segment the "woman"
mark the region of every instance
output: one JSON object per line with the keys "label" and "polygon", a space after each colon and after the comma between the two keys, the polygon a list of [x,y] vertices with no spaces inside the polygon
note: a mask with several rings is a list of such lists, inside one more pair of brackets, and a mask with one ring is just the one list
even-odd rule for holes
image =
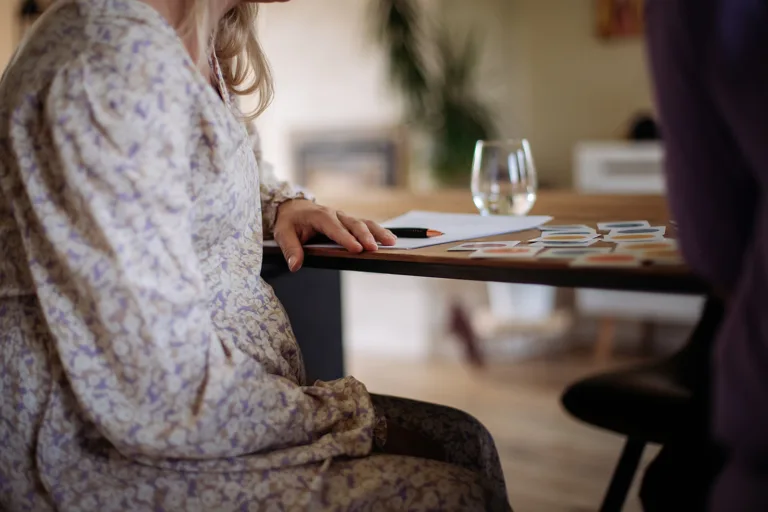
{"label": "woman", "polygon": [[370,395],[353,377],[306,386],[300,354],[284,311],[269,287],[260,278],[263,236],[274,235],[294,272],[302,263],[301,242],[319,231],[357,252],[395,241],[387,230],[314,204],[285,184],[259,182],[256,158],[232,96],[260,92],[260,113],[270,98],[269,79],[253,31],[257,5],[236,0],[61,0],[37,23],[0,83],[0,498],[2,510],[372,510],[473,510],[507,508],[503,481],[492,439],[478,423],[459,411]]}

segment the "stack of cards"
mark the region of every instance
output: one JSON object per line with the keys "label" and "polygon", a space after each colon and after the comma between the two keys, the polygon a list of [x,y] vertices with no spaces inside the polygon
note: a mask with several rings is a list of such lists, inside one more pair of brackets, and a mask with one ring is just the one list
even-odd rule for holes
{"label": "stack of cards", "polygon": [[603,237],[604,241],[617,243],[630,242],[646,242],[659,240],[663,239],[666,231],[666,227],[652,227],[637,228],[631,228],[611,230],[608,234]]}
{"label": "stack of cards", "polygon": [[556,231],[544,230],[539,238],[529,241],[533,243],[532,247],[559,247],[564,248],[587,247],[598,241],[599,236],[595,230],[585,226],[580,227],[577,229],[575,225],[571,230]]}

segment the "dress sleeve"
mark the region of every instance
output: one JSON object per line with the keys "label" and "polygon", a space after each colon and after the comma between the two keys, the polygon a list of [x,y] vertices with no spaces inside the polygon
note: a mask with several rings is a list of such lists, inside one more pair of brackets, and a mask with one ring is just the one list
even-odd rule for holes
{"label": "dress sleeve", "polygon": [[294,199],[305,199],[314,201],[314,197],[306,191],[300,189],[285,181],[278,180],[271,165],[263,160],[260,137],[254,123],[250,122],[247,126],[252,147],[259,167],[260,189],[262,208],[262,215],[263,231],[265,238],[272,238],[278,208],[282,203]]}
{"label": "dress sleeve", "polygon": [[361,456],[370,450],[374,410],[365,386],[351,378],[301,387],[284,378],[266,373],[260,364],[217,335],[212,323],[208,291],[193,244],[190,184],[190,148],[198,147],[192,131],[197,125],[191,115],[206,98],[191,95],[197,84],[190,78],[184,95],[168,71],[160,79],[149,66],[132,60],[126,76],[114,76],[121,59],[106,58],[102,69],[90,58],[72,64],[55,77],[33,122],[15,126],[29,139],[20,156],[13,200],[15,216],[25,235],[25,249],[50,334],[67,381],[86,417],[124,456],[145,460],[184,459],[214,459],[283,450],[318,442],[333,447],[329,455]]}
{"label": "dress sleeve", "polygon": [[[741,274],[742,263],[753,235],[759,186],[751,173],[743,152],[717,100],[714,81],[726,74],[724,69],[716,68],[721,62],[716,52],[718,35],[713,24],[717,18],[717,9],[704,7],[698,0],[647,0],[647,38],[657,104],[660,115],[665,148],[667,181],[671,210],[679,225],[679,237],[686,260],[694,270],[716,287],[718,291],[731,294]],[[763,89],[761,104],[765,103],[766,93]]]}

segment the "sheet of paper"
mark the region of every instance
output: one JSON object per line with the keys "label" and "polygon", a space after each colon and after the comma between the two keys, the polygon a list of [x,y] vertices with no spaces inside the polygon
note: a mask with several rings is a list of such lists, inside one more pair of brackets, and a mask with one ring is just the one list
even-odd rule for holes
{"label": "sheet of paper", "polygon": [[386,227],[423,227],[444,232],[443,236],[426,239],[399,239],[395,247],[382,247],[382,249],[413,249],[484,237],[524,231],[537,228],[553,218],[548,216],[484,216],[469,214],[456,214],[420,211],[411,211],[401,216],[382,223]]}

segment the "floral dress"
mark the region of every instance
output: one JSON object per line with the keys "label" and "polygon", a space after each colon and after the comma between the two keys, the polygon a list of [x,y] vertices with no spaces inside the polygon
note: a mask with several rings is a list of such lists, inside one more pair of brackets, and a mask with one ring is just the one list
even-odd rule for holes
{"label": "floral dress", "polygon": [[[256,155],[243,123],[197,70],[173,28],[154,9],[138,0],[60,0],[44,15],[7,70],[0,85],[0,509],[13,511],[392,510],[481,510],[507,507],[503,481],[492,439],[478,423],[459,411],[371,395],[354,377],[306,385],[301,354],[284,311],[270,287],[260,278],[263,235],[271,232],[278,204],[299,195],[288,186],[271,180],[260,184]],[[371,453],[376,412],[443,443],[449,455],[447,462]]]}

